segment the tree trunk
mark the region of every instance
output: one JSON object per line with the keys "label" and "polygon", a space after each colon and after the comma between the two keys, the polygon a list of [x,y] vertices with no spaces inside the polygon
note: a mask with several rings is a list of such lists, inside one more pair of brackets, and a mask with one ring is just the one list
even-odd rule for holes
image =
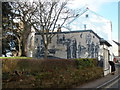
{"label": "tree trunk", "polygon": [[18,56],[21,56],[22,53],[21,42],[20,38],[16,36],[18,43]]}
{"label": "tree trunk", "polygon": [[22,56],[27,56],[27,42],[28,41],[24,40],[22,42]]}
{"label": "tree trunk", "polygon": [[48,46],[45,46],[44,51],[44,58],[47,59],[48,57]]}
{"label": "tree trunk", "polygon": [[18,52],[18,56],[21,56],[22,54],[21,43],[22,42],[18,41],[18,48],[19,48]]}
{"label": "tree trunk", "polygon": [[27,43],[28,37],[31,31],[31,27],[27,22],[23,22],[24,24],[24,30],[23,35],[22,48],[22,56],[27,56]]}

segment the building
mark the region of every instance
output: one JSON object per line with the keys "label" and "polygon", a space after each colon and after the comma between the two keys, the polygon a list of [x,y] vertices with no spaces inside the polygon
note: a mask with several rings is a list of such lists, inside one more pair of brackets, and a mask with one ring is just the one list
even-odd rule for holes
{"label": "building", "polygon": [[[49,48],[49,55],[53,56],[54,57],[69,59],[70,58],[97,58],[98,56],[100,41],[100,37],[95,33],[91,30],[79,30],[79,31],[63,32],[58,32],[60,33],[55,32],[53,32],[57,34],[53,37],[53,38],[50,44],[49,45],[48,50]],[[41,35],[40,37],[39,33],[36,33],[35,36],[35,43],[38,45],[35,45],[37,50],[35,52],[38,54],[39,52],[39,55],[35,55],[35,56],[39,57],[41,56],[42,58],[43,51],[42,53],[43,47],[43,45]]]}
{"label": "building", "polygon": [[[110,46],[112,45],[105,40],[99,37],[96,33],[91,30],[80,30],[78,31],[62,32],[54,32],[55,35],[51,41],[50,45],[49,43],[48,52],[48,58],[62,58],[66,59],[77,58],[96,58],[100,57],[99,61],[102,61],[103,63],[103,65],[104,75],[108,75],[106,74],[110,73],[110,66],[108,62],[110,59]],[[42,39],[40,35],[40,33],[35,33],[34,44],[34,52],[32,56],[39,58],[43,58],[44,52],[44,48]]]}
{"label": "building", "polygon": [[79,9],[81,10],[77,12],[75,17],[74,17],[67,22],[66,23],[64,26],[65,30],[68,31],[66,30],[70,31],[74,31],[75,29],[75,31],[80,30],[92,30],[96,33],[101,37],[108,41],[110,43],[112,43],[112,24],[110,20],[108,20],[100,15],[96,13],[88,8],[82,8],[84,9]]}
{"label": "building", "polygon": [[103,60],[103,65],[104,75],[106,75],[110,73],[111,72],[110,69],[111,68],[108,62],[108,60],[109,62],[111,57],[110,52],[110,48],[112,45],[102,38],[101,40],[100,38],[100,51],[99,52],[100,60]]}
{"label": "building", "polygon": [[[96,13],[93,11],[92,11],[88,8],[85,8],[81,9],[77,12],[76,17],[73,18],[66,23],[64,27],[63,26],[64,31],[70,31],[85,30],[93,30],[96,34],[97,32],[97,35],[101,37],[102,39],[103,37],[106,41],[112,45],[112,25],[111,21],[106,19],[100,15]],[[113,58],[113,54],[112,47],[109,48],[110,54],[110,59],[112,62]]]}
{"label": "building", "polygon": [[113,48],[114,52],[113,50],[114,56],[119,56],[120,58],[120,43],[116,41],[113,40],[114,47],[113,45],[114,49]]}
{"label": "building", "polygon": [[[67,22],[66,23],[61,29],[63,31],[59,32],[55,32],[54,31],[55,35],[51,41],[48,48],[48,54],[49,58],[63,58],[67,59],[74,58],[96,58],[104,63],[103,64],[104,75],[108,75],[106,74],[110,73],[110,66],[108,62],[113,60],[112,48],[111,45],[112,47],[111,41],[112,43],[112,31],[111,22],[108,20],[99,15],[92,11],[87,8],[88,9],[83,10],[83,11],[76,14],[76,17],[74,17]],[[40,33],[35,33],[34,40],[34,49],[31,54],[32,57],[42,58],[44,55],[44,50],[43,41],[40,35]],[[102,39],[103,38],[105,39]]]}
{"label": "building", "polygon": [[114,62],[119,63],[120,63],[120,43],[116,41],[113,40],[113,46],[114,44],[113,48],[114,60],[113,58]]}

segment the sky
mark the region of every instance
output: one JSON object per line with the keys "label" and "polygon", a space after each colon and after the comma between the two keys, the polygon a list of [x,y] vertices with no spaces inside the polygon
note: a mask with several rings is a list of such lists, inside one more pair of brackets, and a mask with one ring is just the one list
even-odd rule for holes
{"label": "sky", "polygon": [[119,0],[73,0],[71,1],[72,5],[72,9],[78,9],[84,6],[86,6],[91,10],[102,16],[107,19],[111,21],[112,23],[112,40],[118,41],[118,4]]}
{"label": "sky", "polygon": [[[71,9],[79,9],[84,7],[85,6],[89,8],[91,10],[95,12],[106,19],[110,20],[112,23],[112,40],[118,41],[118,4],[119,0],[71,0],[70,2],[70,6],[68,5]],[[32,1],[34,0],[29,0]]]}

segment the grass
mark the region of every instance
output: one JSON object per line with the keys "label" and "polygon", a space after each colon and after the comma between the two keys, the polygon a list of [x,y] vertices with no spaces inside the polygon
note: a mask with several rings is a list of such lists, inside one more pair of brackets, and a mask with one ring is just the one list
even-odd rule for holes
{"label": "grass", "polygon": [[32,59],[32,57],[0,57],[0,59]]}

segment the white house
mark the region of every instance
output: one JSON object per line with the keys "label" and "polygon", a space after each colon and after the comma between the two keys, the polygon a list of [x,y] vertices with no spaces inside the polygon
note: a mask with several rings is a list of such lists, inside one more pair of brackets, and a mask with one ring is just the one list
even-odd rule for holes
{"label": "white house", "polygon": [[[97,58],[98,56],[99,49],[100,45],[100,37],[95,33],[91,30],[79,30],[79,31],[63,32],[55,32],[54,31],[55,35],[52,40],[50,44],[49,45],[48,50],[49,48],[49,55],[53,56],[54,57],[69,59],[70,58]],[[39,33],[36,33],[35,38],[35,47],[39,48],[39,50],[36,50],[36,54],[39,55],[36,57],[42,56],[39,54],[43,54],[42,49],[43,51],[43,46],[42,39]]]}
{"label": "white house", "polygon": [[105,40],[103,39],[101,39],[100,42],[100,49],[99,54],[101,57],[102,60],[103,58],[103,65],[104,75],[106,75],[110,73],[111,72],[110,68],[111,68],[108,62],[108,60],[109,62],[111,57],[110,54],[110,48],[112,45]]}
{"label": "white house", "polygon": [[[91,30],[79,30],[75,31],[61,32],[54,32],[55,36],[52,39],[50,45],[49,43],[48,52],[48,58],[62,58],[66,59],[77,58],[98,58],[100,55],[100,61],[104,62],[103,63],[103,65],[104,75],[108,75],[106,74],[110,73],[110,67],[108,62],[110,59],[110,48],[111,44],[97,35],[96,33]],[[44,48],[42,39],[40,33],[35,33],[34,40],[34,48],[35,48],[33,52],[34,52],[32,56],[39,58],[43,58],[44,52]]]}
{"label": "white house", "polygon": [[[88,8],[84,8],[86,9],[81,10],[78,12],[77,13],[76,17],[73,18],[67,22],[63,28],[65,31],[72,31],[76,30],[74,31],[81,30],[92,30],[96,33],[102,38],[103,38],[109,43],[112,45],[112,25],[111,21],[106,19],[98,14],[92,11]],[[111,62],[113,60],[112,47],[109,48],[111,57],[110,58]]]}
{"label": "white house", "polygon": [[113,40],[113,52],[114,56],[120,56],[119,47],[120,47],[120,43],[118,43],[118,42]]}

